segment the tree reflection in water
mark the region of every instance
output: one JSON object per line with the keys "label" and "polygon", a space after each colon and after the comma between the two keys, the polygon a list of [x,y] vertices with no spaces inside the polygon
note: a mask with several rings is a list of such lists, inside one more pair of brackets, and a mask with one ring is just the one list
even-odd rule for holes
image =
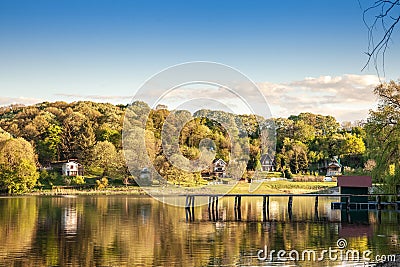
{"label": "tree reflection in water", "polygon": [[207,206],[195,208],[195,221],[186,223],[184,209],[167,205],[146,197],[126,196],[97,196],[71,198],[57,197],[34,197],[0,198],[0,265],[13,266],[197,266],[232,266],[261,265],[256,256],[257,251],[265,246],[278,250],[322,249],[335,246],[338,237],[345,237],[352,248],[361,250],[370,249],[375,253],[386,254],[398,252],[399,244],[398,213],[386,212],[365,212],[358,214],[350,214],[351,221],[339,211],[330,211],[330,199],[320,198],[318,212],[316,217],[312,198],[293,198],[293,220],[289,220],[287,209],[287,200],[282,198],[271,198],[270,220],[262,223],[262,199],[242,199],[242,222],[235,221],[233,203],[225,199],[221,200],[219,206],[220,217],[218,222],[209,222]]}

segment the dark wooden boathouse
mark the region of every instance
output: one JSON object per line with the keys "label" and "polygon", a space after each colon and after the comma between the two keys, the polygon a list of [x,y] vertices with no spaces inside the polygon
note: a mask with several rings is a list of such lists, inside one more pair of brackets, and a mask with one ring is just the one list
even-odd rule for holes
{"label": "dark wooden boathouse", "polygon": [[[337,185],[339,189],[340,194],[349,194],[354,195],[350,197],[350,203],[368,203],[368,196],[364,196],[369,194],[369,188],[372,187],[372,178],[369,176],[338,176],[337,179]],[[342,197],[340,202],[346,202],[346,198]],[[355,195],[364,195],[362,196],[353,196]]]}

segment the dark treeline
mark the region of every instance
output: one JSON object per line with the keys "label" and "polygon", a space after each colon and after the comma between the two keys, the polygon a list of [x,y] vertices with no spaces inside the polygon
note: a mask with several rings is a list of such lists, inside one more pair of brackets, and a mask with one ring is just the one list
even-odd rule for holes
{"label": "dark treeline", "polygon": [[[273,119],[276,132],[276,154],[271,150],[263,150],[261,144],[262,137],[258,126],[266,121],[253,115],[237,115],[219,111],[200,110],[195,115],[187,111],[170,111],[166,109],[151,109],[145,102],[134,102],[132,106],[107,104],[84,101],[71,103],[61,102],[46,102],[30,106],[15,105],[0,108],[0,183],[2,188],[12,192],[26,191],[34,186],[38,177],[40,182],[48,182],[52,179],[49,173],[39,175],[36,170],[48,166],[53,162],[70,159],[76,159],[85,166],[86,174],[102,177],[111,177],[127,181],[130,175],[127,168],[122,151],[122,135],[124,116],[129,111],[129,133],[125,140],[133,148],[138,148],[136,158],[130,166],[137,171],[149,164],[139,152],[144,151],[148,154],[153,166],[167,180],[174,183],[198,184],[202,182],[200,172],[191,173],[176,169],[164,155],[161,135],[167,118],[183,119],[187,122],[179,132],[179,136],[167,136],[163,138],[177,138],[181,154],[190,160],[199,158],[201,141],[205,139],[213,140],[211,149],[215,156],[229,162],[233,151],[240,151],[247,145],[248,153],[245,169],[249,172],[260,169],[260,159],[263,153],[270,153],[275,159],[275,170],[289,176],[293,174],[301,174],[318,175],[318,164],[338,156],[346,173],[371,173],[374,169],[379,170],[374,177],[381,179],[386,176],[397,177],[397,160],[391,160],[396,150],[387,156],[386,165],[379,161],[379,152],[382,145],[388,138],[380,140],[376,136],[379,129],[386,132],[397,141],[397,129],[385,129],[384,127],[397,127],[397,120],[394,124],[397,107],[389,109],[393,102],[382,102],[378,111],[373,112],[366,126],[362,124],[338,123],[334,117],[308,113],[304,113],[286,118]],[[218,121],[228,122],[237,125],[238,142],[234,143],[225,128]],[[391,114],[392,126],[384,124],[384,112]],[[141,149],[142,144],[140,136],[146,136],[146,150]],[[392,90],[398,90],[398,84],[392,83]],[[379,87],[376,92],[380,97]],[[143,121],[147,122],[144,128]]]}

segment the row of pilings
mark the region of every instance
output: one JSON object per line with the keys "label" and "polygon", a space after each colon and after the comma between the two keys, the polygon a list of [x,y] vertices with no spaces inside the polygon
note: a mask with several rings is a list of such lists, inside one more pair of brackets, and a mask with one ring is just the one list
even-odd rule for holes
{"label": "row of pilings", "polygon": [[[259,194],[239,194],[213,195],[200,194],[196,195],[182,195],[186,197],[185,209],[186,211],[186,221],[194,221],[195,219],[194,209],[195,205],[195,197],[208,197],[208,215],[210,221],[216,221],[221,220],[218,207],[220,198],[225,197],[234,198],[234,218],[237,222],[242,220],[242,212],[241,208],[242,204],[242,197],[262,197],[263,201],[262,216],[262,221],[270,221],[270,197],[288,197],[287,208],[289,219],[292,220],[293,216],[293,197],[311,197],[315,198],[314,211],[315,219],[319,221],[319,198],[324,197],[339,197],[345,200],[342,202],[331,202],[331,209],[340,209],[348,214],[351,209],[356,209],[365,210],[375,209],[379,211],[387,207],[393,207],[397,210],[400,210],[400,201],[394,202],[382,202],[382,196],[393,196],[399,199],[400,195],[380,194],[361,195],[339,194],[271,194],[267,195]],[[352,196],[367,196],[371,198],[375,197],[376,201],[365,203],[350,202]]]}
{"label": "row of pilings", "polygon": [[[222,196],[216,195],[209,195],[208,198],[208,216],[210,221],[217,221],[220,219],[219,212],[219,198]],[[195,219],[194,209],[195,203],[195,196],[191,195],[187,195],[185,205],[186,217],[186,221],[194,221]],[[242,204],[242,197],[244,196],[238,195],[234,195],[234,217],[235,221],[242,221],[242,212],[241,208]],[[263,209],[262,214],[263,212],[262,221],[270,221],[270,196],[265,195],[262,196],[263,200]],[[293,196],[288,196],[288,211],[289,219],[292,220],[293,211],[292,213],[293,207]],[[316,196],[315,201],[315,215],[318,220],[318,196]]]}

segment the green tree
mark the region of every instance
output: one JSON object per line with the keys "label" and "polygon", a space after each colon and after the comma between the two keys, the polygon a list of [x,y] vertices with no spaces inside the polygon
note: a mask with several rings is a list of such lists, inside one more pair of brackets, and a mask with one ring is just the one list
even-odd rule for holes
{"label": "green tree", "polygon": [[[395,192],[396,186],[400,184],[400,162],[399,164],[400,155],[400,84],[393,81],[379,85],[374,89],[374,93],[378,96],[379,102],[377,111],[370,111],[368,122],[365,128],[367,133],[367,142],[369,146],[369,150],[368,152],[371,158],[375,160],[376,166],[373,172],[373,176],[376,180],[384,183],[386,192]],[[390,168],[396,169],[391,173]]]}
{"label": "green tree", "polygon": [[22,138],[13,138],[9,136],[8,137],[3,135],[0,139],[0,187],[6,190],[11,194],[27,192],[34,187],[39,176],[39,175],[36,169],[35,158],[35,154],[32,145]]}
{"label": "green tree", "polygon": [[302,120],[298,120],[300,121],[295,122],[293,126],[294,128],[294,132],[293,139],[294,139],[303,143],[308,143],[312,141],[315,137],[315,128],[311,125],[308,124]]}
{"label": "green tree", "polygon": [[65,159],[72,158],[77,158],[84,161],[88,159],[89,153],[95,142],[95,135],[93,130],[91,121],[84,115],[78,112],[73,112],[64,120],[63,127],[62,140],[63,156]]}
{"label": "green tree", "polygon": [[137,176],[142,169],[146,167],[152,166],[152,162],[157,156],[154,149],[155,145],[155,140],[153,132],[149,131],[137,126],[133,126],[129,131],[124,132],[124,152],[127,166],[129,166],[129,170]]}
{"label": "green tree", "polygon": [[292,173],[297,174],[300,172],[306,172],[308,169],[308,159],[307,155],[308,149],[306,145],[299,141],[294,140],[292,139],[286,138],[284,141],[284,152],[285,156],[289,163],[290,169]]}
{"label": "green tree", "polygon": [[47,130],[47,132],[46,136],[43,140],[39,140],[37,143],[37,149],[40,163],[48,163],[52,161],[58,160],[60,159],[61,141],[62,141],[61,137],[62,129],[60,126],[52,124]]}
{"label": "green tree", "polygon": [[114,129],[110,124],[106,123],[105,123],[100,126],[96,132],[96,140],[101,141],[108,141],[112,143],[117,148],[121,149],[122,135],[122,134],[120,129]]}
{"label": "green tree", "polygon": [[366,148],[363,139],[353,134],[346,133],[344,134],[344,138],[340,151],[339,155],[357,154],[361,154],[365,152]]}
{"label": "green tree", "polygon": [[120,163],[119,156],[115,147],[111,142],[107,141],[100,141],[93,147],[91,155],[91,162],[90,166],[93,168],[98,168],[102,170],[102,177],[111,175],[116,174],[117,170],[121,168]]}

